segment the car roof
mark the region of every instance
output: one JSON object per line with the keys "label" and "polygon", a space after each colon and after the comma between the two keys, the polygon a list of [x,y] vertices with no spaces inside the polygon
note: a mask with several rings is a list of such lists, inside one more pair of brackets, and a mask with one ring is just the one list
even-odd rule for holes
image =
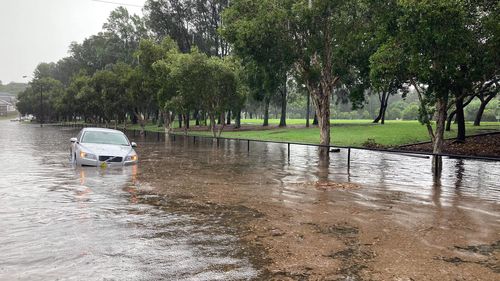
{"label": "car roof", "polygon": [[92,127],[82,128],[82,132],[92,131],[103,132],[107,132],[122,133],[122,134],[124,133],[118,130],[103,128]]}

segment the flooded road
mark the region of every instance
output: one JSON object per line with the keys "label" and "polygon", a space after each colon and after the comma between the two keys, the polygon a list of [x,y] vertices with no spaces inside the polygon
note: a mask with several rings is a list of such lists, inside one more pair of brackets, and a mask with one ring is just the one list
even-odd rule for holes
{"label": "flooded road", "polygon": [[93,168],[73,168],[69,163],[69,138],[75,135],[75,131],[49,127],[40,127],[0,121],[0,280],[249,280],[258,277],[259,273],[243,254],[237,236],[212,214],[193,214],[171,210],[163,210],[156,205],[146,203],[158,197],[150,194],[137,194],[137,167],[101,170]]}
{"label": "flooded road", "polygon": [[347,174],[346,152],[332,154],[328,161],[318,159],[316,148],[292,145],[289,162],[286,145],[251,142],[249,152],[246,142],[225,141],[218,146],[210,140],[178,139],[156,143],[154,135],[144,139],[131,136],[138,144],[139,165],[122,169],[73,168],[68,163],[69,138],[76,134],[76,130],[0,122],[0,280],[313,280],[498,280],[500,276],[500,163],[452,159],[444,159],[442,176],[432,175],[431,160],[353,150],[351,168]]}

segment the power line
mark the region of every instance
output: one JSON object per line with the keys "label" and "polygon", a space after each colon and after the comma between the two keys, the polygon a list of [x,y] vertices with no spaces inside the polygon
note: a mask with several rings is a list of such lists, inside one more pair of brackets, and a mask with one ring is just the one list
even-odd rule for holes
{"label": "power line", "polygon": [[90,1],[103,3],[110,4],[125,6],[136,7],[142,8],[144,6],[139,5],[123,3],[115,2],[111,1],[99,0],[92,0]]}

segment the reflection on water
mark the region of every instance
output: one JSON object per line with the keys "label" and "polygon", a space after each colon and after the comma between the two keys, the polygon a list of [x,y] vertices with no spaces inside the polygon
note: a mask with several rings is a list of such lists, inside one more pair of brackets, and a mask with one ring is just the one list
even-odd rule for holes
{"label": "reflection on water", "polygon": [[48,127],[40,128],[34,126],[0,122],[0,157],[2,161],[0,175],[0,280],[159,280],[244,280],[254,278],[258,273],[245,258],[240,256],[238,240],[222,223],[217,223],[208,215],[201,217],[188,214],[165,211],[157,206],[143,203],[151,200],[156,195],[147,195],[137,190],[136,178],[138,171],[137,166],[105,169],[85,168],[73,168],[68,161],[69,138],[74,135],[74,131]]}
{"label": "reflection on water", "polygon": [[[347,174],[347,152],[343,151],[319,159],[316,147],[292,146],[289,156],[286,145],[267,143],[251,143],[249,150],[246,142],[208,140],[177,137],[176,141],[156,142],[156,136],[141,139],[135,136],[141,161],[139,165],[116,169],[74,168],[68,164],[69,150],[68,140],[75,134],[74,130],[0,122],[0,218],[0,279],[46,280],[51,279],[99,280],[107,278],[119,280],[237,280],[260,279],[261,268],[238,238],[239,226],[250,218],[259,215],[245,207],[271,205],[289,210],[290,214],[325,211],[329,208],[355,206],[361,210],[351,219],[367,223],[375,219],[368,216],[378,210],[391,224],[414,230],[423,227],[448,230],[457,228],[456,236],[471,241],[485,241],[498,234],[500,227],[500,163],[442,158],[443,171],[439,176],[432,173],[432,159],[415,158],[392,154],[351,150],[351,171]],[[363,187],[346,191],[327,191],[311,188],[316,181],[351,182]],[[444,248],[434,236],[423,237],[424,244],[437,248]],[[218,201],[230,207],[222,211],[211,201]],[[153,195],[159,191],[173,196]]]}

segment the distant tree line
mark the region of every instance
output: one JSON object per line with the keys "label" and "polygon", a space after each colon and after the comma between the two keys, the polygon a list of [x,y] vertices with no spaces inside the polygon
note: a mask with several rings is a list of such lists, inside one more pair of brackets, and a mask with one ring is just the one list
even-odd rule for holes
{"label": "distant tree line", "polygon": [[16,95],[23,91],[27,88],[27,84],[23,83],[19,83],[11,82],[7,84],[3,84],[1,80],[0,83],[0,92],[3,93],[7,93],[11,95]]}
{"label": "distant tree line", "polygon": [[[170,130],[175,119],[187,130],[191,120],[209,127],[216,136],[232,119],[239,127],[242,114],[249,119],[258,114],[264,118],[264,127],[273,110],[280,119],[280,126],[286,126],[287,113],[300,116],[299,104],[306,117],[315,116],[320,130],[320,144],[330,144],[330,118],[374,117],[374,123],[384,123],[385,118],[419,119],[427,128],[437,154],[442,151],[444,129],[454,121],[458,124],[457,140],[465,141],[465,121],[473,116],[477,126],[484,116],[490,121],[499,89],[500,40],[499,1],[443,0],[388,0],[384,1],[366,0],[341,1],[307,0],[148,0],[144,6],[145,18],[130,14],[122,6],[111,13],[101,32],[69,47],[70,55],[55,63],[43,63],[38,66],[29,87],[19,95],[19,111],[54,120],[72,120],[80,118],[90,122],[116,123],[137,122],[143,127],[152,120]],[[414,99],[408,102],[400,100],[408,96]],[[390,99],[397,101],[389,108]]]}

